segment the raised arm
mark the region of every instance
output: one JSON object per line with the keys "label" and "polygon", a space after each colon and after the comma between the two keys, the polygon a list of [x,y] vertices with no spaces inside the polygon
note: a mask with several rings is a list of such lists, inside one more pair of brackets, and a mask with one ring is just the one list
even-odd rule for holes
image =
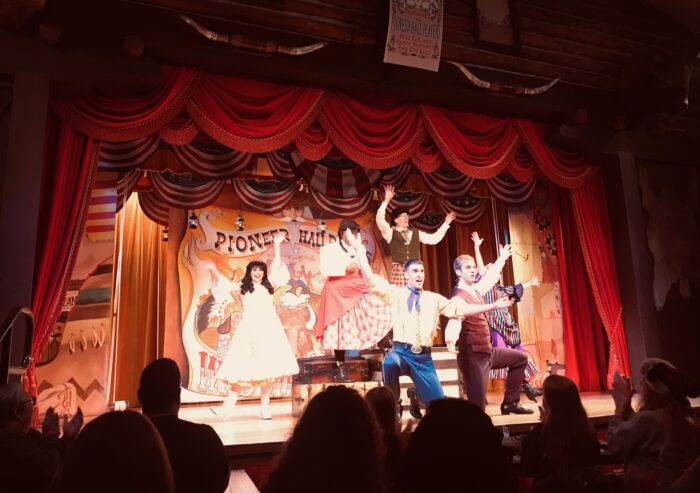
{"label": "raised arm", "polygon": [[498,258],[474,286],[477,291],[483,295],[491,289],[497,282],[500,276],[502,270],[506,262],[511,255],[511,246],[507,244],[501,248],[501,253]]}
{"label": "raised arm", "polygon": [[382,236],[388,244],[391,240],[393,231],[390,225],[386,220],[386,210],[389,203],[395,195],[394,186],[388,185],[385,188],[385,194],[384,199],[377,211],[376,216],[376,220],[377,226]]}
{"label": "raised arm", "polygon": [[481,252],[480,247],[484,240],[479,236],[478,232],[474,231],[471,236],[471,238],[474,244],[475,254],[475,260],[477,268],[479,273],[483,274],[485,271],[485,266]]}
{"label": "raised arm", "polygon": [[347,241],[355,250],[358,263],[363,276],[366,281],[371,281],[373,274],[367,258],[365,245],[364,247],[359,232],[357,235],[353,234],[350,230],[346,230],[345,234]]}
{"label": "raised arm", "polygon": [[282,232],[278,232],[273,235],[274,257],[270,266],[270,271],[268,278],[274,287],[278,287],[288,282],[290,277],[287,267],[281,263],[281,243],[285,241],[286,235]]}
{"label": "raised arm", "polygon": [[281,263],[281,253],[280,255],[281,247],[281,243],[285,241],[286,236],[285,233],[277,231],[273,236],[274,253],[274,257],[271,264],[271,268],[274,269],[279,267]]}
{"label": "raised arm", "polygon": [[428,233],[423,231],[419,231],[419,242],[430,245],[434,245],[438,243],[443,239],[456,215],[453,211],[452,213],[447,214],[443,223],[434,233]]}

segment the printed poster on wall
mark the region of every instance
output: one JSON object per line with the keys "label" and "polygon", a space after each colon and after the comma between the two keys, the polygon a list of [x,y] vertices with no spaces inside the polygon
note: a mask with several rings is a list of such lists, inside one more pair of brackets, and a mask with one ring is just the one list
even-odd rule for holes
{"label": "printed poster on wall", "polygon": [[[313,329],[321,293],[325,280],[319,271],[319,249],[324,245],[335,241],[340,219],[325,219],[325,230],[306,208],[290,208],[276,216],[247,212],[242,213],[246,229],[238,231],[236,221],[240,212],[211,205],[199,213],[197,229],[188,229],[180,245],[178,263],[182,317],[182,339],[189,366],[188,391],[205,396],[223,396],[228,392],[227,383],[218,378],[217,371],[227,353],[234,334],[243,316],[243,303],[238,288],[248,263],[254,260],[261,260],[270,265],[274,257],[273,236],[278,230],[287,236],[281,247],[281,261],[289,271],[290,277],[288,283],[277,287],[273,295],[275,310],[281,321],[291,348],[297,358],[311,357],[325,354],[317,340]],[[355,219],[362,229],[361,233],[372,269],[378,274],[386,276],[382,255],[372,231],[372,216]],[[291,377],[282,377],[273,384],[272,397],[291,396]],[[259,390],[256,385],[243,386],[241,397],[255,397]]]}
{"label": "printed poster on wall", "polygon": [[443,21],[443,0],[390,0],[389,9],[389,22],[385,49],[384,62],[438,72],[439,68],[442,41]]}

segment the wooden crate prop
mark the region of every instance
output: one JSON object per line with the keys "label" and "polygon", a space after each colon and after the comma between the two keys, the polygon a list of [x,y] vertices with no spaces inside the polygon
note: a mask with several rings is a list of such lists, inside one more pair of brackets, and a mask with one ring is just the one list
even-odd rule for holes
{"label": "wooden crate prop", "polygon": [[371,389],[381,386],[382,382],[372,381],[364,381],[362,382],[336,383],[317,383],[313,384],[293,383],[292,388],[292,417],[299,418],[302,414],[304,409],[308,402],[317,394],[334,385],[344,385],[347,387],[355,389],[362,397]]}

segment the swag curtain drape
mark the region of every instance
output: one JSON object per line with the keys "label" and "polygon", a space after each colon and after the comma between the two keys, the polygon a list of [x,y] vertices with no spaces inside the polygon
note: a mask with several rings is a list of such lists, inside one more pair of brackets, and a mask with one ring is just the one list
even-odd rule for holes
{"label": "swag curtain drape", "polygon": [[[596,296],[596,305],[611,340],[611,363],[628,372],[628,366],[617,284],[610,251],[603,248],[611,242],[604,207],[588,211],[589,201],[601,199],[597,186],[591,184],[595,170],[583,156],[552,147],[545,141],[545,126],[533,122],[471,114],[423,105],[399,104],[370,100],[362,101],[337,93],[313,88],[278,85],[199,73],[186,69],[164,69],[164,84],[147,94],[126,97],[118,95],[94,95],[54,101],[52,107],[66,125],[71,126],[72,138],[80,149],[56,159],[57,165],[80,169],[86,162],[84,155],[95,149],[93,139],[124,142],[157,134],[166,141],[176,145],[188,144],[200,130],[237,151],[255,153],[275,151],[293,145],[308,159],[322,159],[335,147],[362,166],[380,169],[411,163],[426,173],[434,171],[444,162],[465,174],[482,179],[492,178],[504,171],[519,182],[530,183],[539,175],[564,189],[581,191],[575,200],[583,254],[592,267],[586,271]],[[57,313],[47,301],[51,297],[38,291],[36,316],[45,317],[47,326],[53,326]],[[84,195],[81,187],[73,187],[72,204],[57,204],[52,208],[59,217],[82,209],[73,206]],[[37,270],[39,276],[53,276],[57,265],[68,268],[68,263],[41,261]],[[88,190],[91,179],[87,176],[79,181]],[[46,339],[41,338],[36,349],[42,349]],[[497,188],[504,193],[509,187]]]}
{"label": "swag curtain drape", "polygon": [[[85,224],[87,208],[95,177],[99,143],[91,137],[82,134],[62,123],[49,118],[47,130],[47,149],[45,154],[39,224],[37,256],[35,269],[32,308],[35,319],[34,338],[32,344],[32,359],[24,381],[25,387],[32,395],[37,395],[37,387],[35,361],[39,359],[49,341],[59,315],[76,258],[81,235]],[[35,423],[38,419],[38,411],[35,407]]]}
{"label": "swag curtain drape", "polygon": [[622,309],[617,279],[604,185],[602,175],[599,171],[587,186],[571,191],[571,199],[578,236],[593,297],[604,326],[610,345],[610,357],[607,370],[607,384],[611,386],[613,371],[618,368],[625,374],[630,375],[630,366],[627,350],[626,337],[623,326]]}
{"label": "swag curtain drape", "polygon": [[601,319],[591,298],[585,271],[581,246],[575,224],[574,214],[569,193],[557,187],[550,187],[550,196],[552,208],[552,226],[555,234],[557,246],[557,260],[560,282],[564,344],[566,363],[566,375],[577,383],[580,391],[600,391],[605,385],[606,370],[604,345],[599,336],[602,332]]}

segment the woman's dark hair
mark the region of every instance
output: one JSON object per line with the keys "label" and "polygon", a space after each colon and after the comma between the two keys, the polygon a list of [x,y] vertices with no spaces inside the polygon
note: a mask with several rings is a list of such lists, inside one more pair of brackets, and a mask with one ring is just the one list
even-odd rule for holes
{"label": "woman's dark hair", "polygon": [[[501,443],[503,434],[494,427],[490,418],[478,406],[461,399],[447,398],[432,401],[427,412],[412,435],[409,445],[404,455],[403,469],[405,473],[401,476],[401,491],[405,493],[432,492],[448,492],[467,491],[475,493],[514,493],[516,489],[515,479],[511,471],[510,465]],[[429,471],[441,471],[435,475]]]}
{"label": "woman's dark hair", "polygon": [[167,452],[159,433],[150,420],[141,414],[133,411],[111,412],[101,415],[86,425],[77,437],[65,464],[60,492],[65,493],[101,492],[112,493],[127,491],[138,493],[169,493],[175,491],[173,475]]}
{"label": "woman's dark hair", "polygon": [[385,433],[389,433],[398,434],[398,415],[396,407],[396,398],[392,390],[385,386],[381,386],[370,389],[365,396],[365,400],[374,414],[381,429]]}
{"label": "woman's dark hair", "polygon": [[245,275],[241,281],[241,294],[243,295],[249,292],[252,293],[254,290],[254,284],[252,280],[251,273],[254,268],[260,268],[264,274],[261,283],[269,292],[271,294],[273,294],[274,290],[267,276],[267,266],[265,262],[256,260],[248,263]]}
{"label": "woman's dark hair", "polygon": [[544,392],[544,401],[548,414],[542,428],[541,441],[542,450],[553,464],[561,466],[581,466],[586,460],[591,449],[597,447],[597,439],[595,431],[582,404],[577,385],[570,379],[561,375],[551,375],[545,379],[543,386]]}
{"label": "woman's dark hair", "polygon": [[353,220],[347,219],[341,222],[339,226],[338,233],[338,238],[339,240],[343,238],[345,231],[349,229],[353,233],[358,234],[361,230],[359,224]]}
{"label": "woman's dark hair", "polygon": [[270,473],[268,482],[262,489],[262,493],[275,493],[303,491],[309,493],[332,491],[336,493],[354,493],[358,492],[379,493],[383,486],[382,461],[380,450],[382,442],[376,421],[370,409],[356,391],[341,385],[328,388],[311,399],[280,455],[276,468]]}

